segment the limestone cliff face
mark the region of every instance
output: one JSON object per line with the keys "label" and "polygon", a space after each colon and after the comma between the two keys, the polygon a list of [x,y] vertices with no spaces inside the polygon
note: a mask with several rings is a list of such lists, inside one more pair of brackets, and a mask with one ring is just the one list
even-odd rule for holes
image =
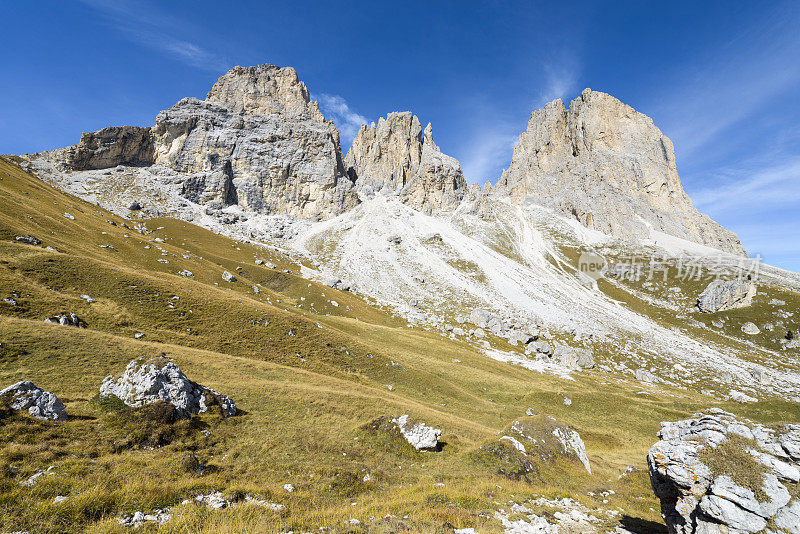
{"label": "limestone cliff face", "polygon": [[501,176],[493,195],[509,194],[518,203],[529,197],[565,216],[573,217],[586,226],[623,239],[645,238],[650,236],[649,228],[732,253],[743,254],[744,250],[737,236],[697,211],[683,189],[678,175],[672,142],[654,125],[651,119],[607,94],[587,89],[566,108],[561,100],[555,100],[531,115],[526,132],[521,135],[515,148],[510,166]]}
{"label": "limestone cliff face", "polygon": [[64,163],[65,167],[72,170],[86,170],[107,168],[121,164],[132,165],[148,165],[153,163],[154,157],[154,141],[151,128],[145,127],[125,126],[121,127],[108,127],[96,132],[82,134],[80,142],[76,145],[54,151]]}
{"label": "limestone cliff face", "polygon": [[260,66],[246,67],[236,66],[219,78],[207,95],[206,101],[224,104],[233,109],[249,114],[269,115],[274,114],[307,117],[320,122],[325,120],[315,101],[311,101],[309,93],[304,83],[300,81],[295,70],[289,66],[281,68],[270,64],[258,65]]}
{"label": "limestone cliff face", "polygon": [[369,183],[378,188],[386,187],[399,193],[410,206],[425,212],[453,210],[461,202],[467,188],[459,162],[452,157],[442,154],[438,146],[434,143],[430,123],[423,132],[418,118],[410,112],[394,112],[370,125],[363,125],[345,159],[345,164],[361,183]]}
{"label": "limestone cliff face", "polygon": [[192,201],[219,206],[235,204],[252,211],[314,219],[330,218],[356,206],[358,199],[353,184],[345,172],[338,132],[332,122],[327,122],[293,68],[280,68],[273,65],[261,65],[254,67],[235,67],[219,79],[204,100],[185,98],[166,111],[159,112],[153,129],[137,129],[136,143],[129,140],[134,132],[128,127],[102,130],[94,134],[84,134],[79,145],[51,153],[72,170],[105,168],[123,164],[150,164],[177,172],[183,180],[183,194]]}

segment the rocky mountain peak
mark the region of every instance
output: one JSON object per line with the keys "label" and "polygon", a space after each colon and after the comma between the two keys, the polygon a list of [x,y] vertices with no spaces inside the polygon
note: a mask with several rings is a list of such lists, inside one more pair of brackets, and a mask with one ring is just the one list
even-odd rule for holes
{"label": "rocky mountain peak", "polygon": [[283,214],[310,219],[330,218],[355,206],[359,201],[353,185],[345,173],[338,132],[333,123],[326,121],[293,68],[266,64],[252,67],[234,67],[214,84],[206,99],[185,98],[156,116],[156,125],[150,128],[114,127],[83,135],[78,145],[48,153],[49,158],[71,171],[111,168],[120,165],[148,166],[155,182],[163,179],[180,186],[181,197],[205,207],[208,213],[226,217],[221,211],[230,207],[261,214]]}
{"label": "rocky mountain peak", "polygon": [[381,117],[376,124],[362,125],[359,132],[345,158],[345,166],[354,169],[359,178],[369,179],[399,192],[411,177],[411,170],[419,166],[422,156],[423,132],[418,118],[409,111],[389,113],[385,118]]}
{"label": "rocky mountain peak", "polygon": [[389,113],[386,118],[380,118],[377,124],[363,125],[345,159],[345,164],[361,184],[367,184],[377,189],[388,188],[401,194],[406,202],[416,208],[428,212],[455,208],[464,196],[466,185],[459,162],[453,158],[443,154],[433,140],[432,128],[430,122],[423,131],[418,117],[408,111]]}
{"label": "rocky mountain peak", "polygon": [[586,88],[567,108],[561,100],[555,100],[532,113],[526,131],[520,137],[508,169],[504,172],[495,189],[495,194],[509,194],[517,203],[529,198],[579,221],[585,226],[622,239],[650,238],[654,230],[740,255],[744,251],[737,237],[697,211],[683,189],[677,170],[673,144],[654,124],[651,118],[639,112],[610,95]]}
{"label": "rocky mountain peak", "polygon": [[293,67],[279,67],[269,63],[256,66],[246,67],[236,66],[220,77],[206,97],[206,101],[225,103],[249,114],[276,114],[305,115],[319,121],[324,121],[324,117],[319,110],[316,102],[311,101],[309,92]]}

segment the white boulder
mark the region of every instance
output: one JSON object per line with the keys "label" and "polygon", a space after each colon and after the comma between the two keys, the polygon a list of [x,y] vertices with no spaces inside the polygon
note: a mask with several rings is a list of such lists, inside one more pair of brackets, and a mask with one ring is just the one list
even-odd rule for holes
{"label": "white boulder", "polygon": [[67,419],[67,416],[64,405],[55,394],[45,391],[29,381],[21,381],[0,391],[0,396],[9,398],[10,407],[15,410],[26,410],[33,417],[44,420],[55,420],[62,421]]}
{"label": "white boulder", "polygon": [[225,418],[236,414],[236,406],[231,399],[211,389],[189,380],[175,363],[165,360],[163,364],[144,363],[140,360],[132,360],[127,366],[123,375],[116,380],[110,375],[105,378],[100,389],[101,396],[117,396],[128,406],[137,407],[162,400],[173,405],[182,416],[186,417],[207,411],[210,405],[218,403]]}
{"label": "white boulder", "polygon": [[392,420],[408,443],[412,445],[417,450],[432,450],[437,448],[441,434],[441,430],[430,427],[422,423],[411,421],[408,415],[404,415]]}

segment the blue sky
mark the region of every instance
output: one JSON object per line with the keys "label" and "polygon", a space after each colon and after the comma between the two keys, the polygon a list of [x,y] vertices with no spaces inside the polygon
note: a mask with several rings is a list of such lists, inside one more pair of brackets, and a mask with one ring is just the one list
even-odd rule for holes
{"label": "blue sky", "polygon": [[572,99],[585,87],[608,92],[647,115],[673,140],[683,184],[699,209],[738,234],[751,254],[761,254],[768,263],[800,272],[800,3],[796,2],[487,2],[260,2],[45,0],[26,2],[3,0],[5,24],[0,37],[0,153],[27,153],[76,143],[81,132],[119,124],[151,125],[157,112],[186,96],[204,97],[217,77],[233,65],[268,63],[294,66],[328,117],[340,127],[345,151],[360,120],[373,121],[391,111],[409,109],[433,125],[434,137],[443,151],[459,159],[470,182],[495,181],[511,159],[512,148],[532,111],[553,98]]}

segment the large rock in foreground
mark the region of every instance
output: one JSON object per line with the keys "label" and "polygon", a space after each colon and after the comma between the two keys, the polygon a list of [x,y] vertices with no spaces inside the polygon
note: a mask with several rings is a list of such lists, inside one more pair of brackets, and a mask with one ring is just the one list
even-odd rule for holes
{"label": "large rock in foreground", "polygon": [[652,237],[651,229],[736,254],[743,254],[744,250],[737,237],[697,211],[683,189],[678,175],[672,142],[654,125],[652,119],[607,94],[587,89],[566,108],[560,99],[549,103],[543,108],[532,113],[526,131],[519,138],[509,167],[502,175],[494,190],[494,194],[510,194],[517,203],[530,198],[564,216],[576,219],[585,226],[628,241]]}
{"label": "large rock in foreground", "polygon": [[396,424],[400,432],[407,442],[417,450],[434,450],[438,447],[441,434],[441,430],[428,426],[423,423],[411,420],[408,415],[404,415],[392,420],[392,423]]}
{"label": "large rock in foreground", "polygon": [[145,363],[140,360],[132,360],[127,366],[123,375],[116,380],[110,375],[105,378],[100,389],[101,396],[117,396],[128,406],[138,407],[160,401],[164,401],[173,405],[183,417],[205,412],[212,406],[218,405],[223,416],[228,417],[236,414],[236,406],[231,399],[211,389],[189,380],[175,363],[167,360],[155,363]]}
{"label": "large rock in foreground", "polygon": [[697,306],[700,311],[706,313],[711,313],[750,306],[757,290],[755,285],[751,280],[737,279],[727,280],[729,281],[718,280],[711,282],[698,297],[697,302]]}
{"label": "large rock in foreground", "polygon": [[382,433],[396,436],[397,439],[401,438],[418,451],[438,451],[440,447],[439,440],[441,436],[441,430],[429,426],[421,422],[412,419],[407,415],[403,415],[399,417],[382,416],[365,425],[365,430],[374,433]]}
{"label": "large rock in foreground", "polygon": [[768,428],[717,409],[711,409],[682,421],[663,423],[658,436],[662,439],[650,449],[647,457],[652,487],[661,504],[662,515],[671,534],[737,534],[761,532],[767,527],[772,534],[800,534],[800,501],[790,493],[789,488],[795,493],[800,478],[800,425],[786,425],[777,429]]}
{"label": "large rock in foreground", "polygon": [[45,391],[29,381],[21,381],[0,391],[0,397],[4,397],[8,398],[10,407],[16,410],[26,410],[33,417],[44,420],[55,420],[62,421],[67,419],[67,416],[64,405],[55,394]]}

